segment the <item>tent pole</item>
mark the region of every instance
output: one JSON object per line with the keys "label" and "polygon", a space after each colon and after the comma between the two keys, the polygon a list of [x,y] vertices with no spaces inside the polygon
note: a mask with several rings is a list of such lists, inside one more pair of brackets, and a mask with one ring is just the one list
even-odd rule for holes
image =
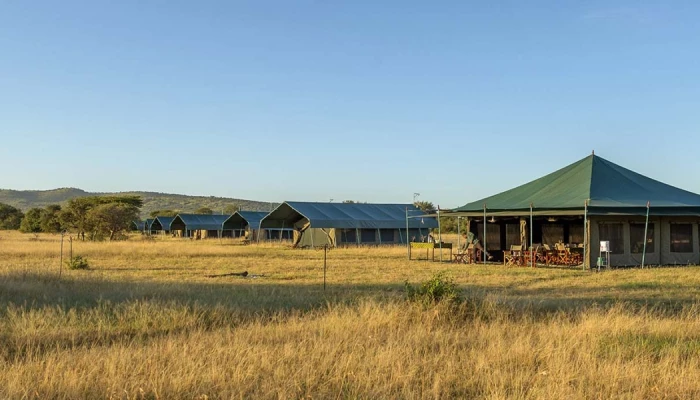
{"label": "tent pole", "polygon": [[649,216],[650,206],[650,202],[648,201],[647,203],[646,218],[644,234],[644,240],[642,258],[641,268],[643,269],[645,265],[645,256],[646,252],[648,228]]}
{"label": "tent pole", "polygon": [[461,217],[458,216],[457,219],[457,231],[458,235],[457,240],[457,246],[459,252],[461,248],[460,245],[460,223]]}
{"label": "tent pole", "polygon": [[410,249],[409,230],[408,210],[407,206],[406,208],[406,238],[407,252],[407,256],[410,261]]}
{"label": "tent pole", "polygon": [[438,204],[437,210],[438,230],[439,251],[440,253],[440,262],[443,262],[442,251],[441,229],[440,218],[440,208]]}
{"label": "tent pole", "polygon": [[534,267],[535,263],[534,260],[535,258],[533,242],[533,205],[534,204],[530,203],[530,249],[531,267],[535,268]]}
{"label": "tent pole", "polygon": [[[284,225],[285,221],[283,219],[282,229],[281,229],[279,234],[280,236],[280,243],[282,243],[283,233],[284,229]],[[312,245],[313,247],[313,244]]]}
{"label": "tent pole", "polygon": [[380,230],[381,229],[377,228],[377,234],[380,246],[382,244]]}
{"label": "tent pole", "polygon": [[354,229],[356,230],[356,244],[359,248],[360,244],[360,233],[359,228]]}
{"label": "tent pole", "polygon": [[484,225],[483,234],[483,246],[482,263],[486,265],[486,258],[487,260],[486,253],[486,247],[487,243],[486,236],[487,232],[486,211],[486,203],[484,203],[483,220],[483,227]]}
{"label": "tent pole", "polygon": [[587,199],[584,204],[584,242],[583,247],[584,245],[583,251],[584,255],[583,266],[583,270],[587,269],[586,268],[587,263],[590,261],[588,255],[587,250],[589,250],[588,235],[588,230],[587,207]]}

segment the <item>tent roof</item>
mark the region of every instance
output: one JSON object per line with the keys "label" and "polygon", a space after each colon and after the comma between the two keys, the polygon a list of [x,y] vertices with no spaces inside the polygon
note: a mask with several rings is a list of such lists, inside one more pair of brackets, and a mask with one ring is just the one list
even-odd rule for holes
{"label": "tent roof", "polygon": [[[406,208],[410,216],[416,216],[423,213],[413,205],[407,204],[379,204],[300,202],[289,201],[282,204],[262,219],[262,228],[278,228],[282,226],[290,227],[295,223],[303,219],[309,220],[311,228],[348,228],[371,229],[393,229],[406,228]],[[437,219],[427,218],[409,218],[409,228],[438,228]]]}
{"label": "tent roof", "polygon": [[146,230],[151,230],[151,226],[154,220],[155,219],[149,218],[145,220],[145,226]]}
{"label": "tent roof", "polygon": [[482,212],[485,205],[488,211],[515,211],[529,210],[531,203],[534,210],[557,210],[578,209],[582,211],[587,199],[590,213],[623,213],[630,209],[645,209],[648,201],[652,210],[657,209],[672,214],[683,214],[700,212],[700,195],[674,187],[639,174],[595,155],[592,155],[545,176],[520,186],[484,199],[469,203],[454,210],[456,212]]}
{"label": "tent roof", "polygon": [[173,224],[182,223],[184,224],[187,230],[221,230],[223,225],[224,221],[228,219],[231,215],[220,215],[198,214],[178,214],[172,221],[170,225],[172,231]]}
{"label": "tent roof", "polygon": [[152,224],[157,220],[157,221],[161,226],[163,231],[164,230],[169,230],[171,222],[174,220],[174,217],[160,216],[156,216]]}
{"label": "tent roof", "polygon": [[137,230],[141,231],[145,230],[145,226],[146,226],[144,221],[132,221],[132,223],[136,228]]}
{"label": "tent roof", "polygon": [[259,229],[260,221],[268,214],[267,212],[249,211],[237,211],[226,220],[223,225],[225,229],[243,229],[247,226],[249,226],[253,229]]}

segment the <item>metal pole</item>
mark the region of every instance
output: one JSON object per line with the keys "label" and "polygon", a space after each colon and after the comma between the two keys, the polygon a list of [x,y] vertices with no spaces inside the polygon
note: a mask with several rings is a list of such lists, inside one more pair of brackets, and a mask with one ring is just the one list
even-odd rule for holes
{"label": "metal pole", "polygon": [[440,251],[440,262],[444,261],[443,260],[442,253],[442,247],[441,232],[440,213],[440,208],[438,204],[437,210],[438,228],[439,253]]}
{"label": "metal pole", "polygon": [[62,271],[63,257],[63,243],[65,232],[62,232],[61,234],[60,253],[59,275],[59,279],[60,281]]}
{"label": "metal pole", "polygon": [[407,252],[407,256],[410,261],[410,248],[409,229],[408,210],[407,206],[406,208],[406,236]]}
{"label": "metal pole", "polygon": [[641,268],[643,269],[645,265],[645,257],[647,241],[648,228],[649,216],[650,207],[650,203],[648,200],[647,205],[646,220],[645,225],[644,236],[644,240],[642,258]]}
{"label": "metal pole", "polygon": [[534,251],[533,240],[533,205],[534,204],[530,203],[530,249],[531,267],[535,268],[534,267],[535,263],[534,261],[535,257]]}
{"label": "metal pole", "polygon": [[324,292],[326,289],[326,279],[327,261],[327,252],[328,244],[324,245],[324,282],[323,286],[324,288]]}
{"label": "metal pole", "polygon": [[483,234],[483,246],[482,263],[486,265],[486,261],[487,257],[486,255],[487,249],[486,247],[487,243],[486,236],[487,232],[486,211],[486,203],[484,203],[483,223],[484,227]]}
{"label": "metal pole", "polygon": [[460,242],[460,235],[461,237],[460,230],[460,223],[461,217],[458,216],[457,219],[457,231],[458,235],[457,240],[457,244],[458,252],[461,251]]}
{"label": "metal pole", "polygon": [[584,204],[584,241],[583,254],[584,252],[583,261],[583,270],[587,269],[586,268],[586,264],[590,261],[588,255],[587,251],[589,246],[588,239],[588,231],[587,208],[587,199]]}

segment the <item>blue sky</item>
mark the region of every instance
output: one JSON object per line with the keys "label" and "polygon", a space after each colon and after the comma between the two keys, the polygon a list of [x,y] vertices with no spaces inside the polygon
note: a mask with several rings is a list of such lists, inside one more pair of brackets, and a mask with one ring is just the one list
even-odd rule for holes
{"label": "blue sky", "polygon": [[509,2],[315,1],[90,1],[0,1],[0,189],[47,189],[70,186],[92,191],[142,190],[263,200],[409,202],[414,192],[442,207],[454,207],[512,187],[581,159],[595,149],[597,154],[640,173],[700,193],[700,51],[700,4],[693,2],[633,1]]}

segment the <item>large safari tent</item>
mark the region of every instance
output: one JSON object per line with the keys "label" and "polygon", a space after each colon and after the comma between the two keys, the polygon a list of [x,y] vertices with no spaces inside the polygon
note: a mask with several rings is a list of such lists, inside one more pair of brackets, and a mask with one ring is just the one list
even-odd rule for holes
{"label": "large safari tent", "polygon": [[294,247],[320,247],[326,245],[333,247],[340,246],[370,244],[374,245],[407,243],[407,239],[414,241],[422,237],[427,237],[430,229],[439,227],[435,218],[406,218],[407,214],[419,216],[420,212],[415,206],[408,204],[328,203],[287,201],[283,203],[261,220],[261,229],[292,229]]}
{"label": "large safari tent", "polygon": [[700,262],[700,247],[698,227],[700,220],[700,195],[648,178],[593,154],[550,174],[502,193],[466,204],[447,214],[464,220],[471,231],[477,233],[487,249],[497,256],[512,245],[521,245],[527,248],[541,244],[565,243],[583,251],[584,266],[595,266],[600,258],[600,241],[609,241],[610,247],[609,261],[612,266],[642,265],[642,257],[647,265],[696,264]]}

